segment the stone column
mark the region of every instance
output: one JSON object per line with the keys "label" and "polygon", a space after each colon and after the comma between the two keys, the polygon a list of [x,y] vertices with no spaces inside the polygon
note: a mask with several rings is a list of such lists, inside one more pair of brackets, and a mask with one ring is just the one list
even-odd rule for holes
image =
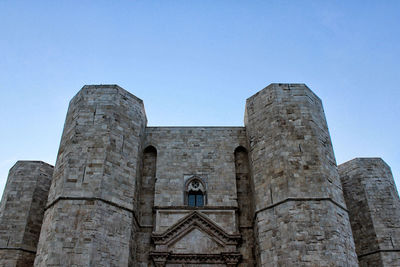
{"label": "stone column", "polygon": [[253,183],[255,212],[255,220],[254,227],[257,249],[256,255],[258,266],[357,266],[357,259],[347,209],[344,201],[342,189],[322,104],[319,98],[303,84],[272,84],[248,99],[246,105],[245,125],[250,148],[249,152]]}
{"label": "stone column", "polygon": [[53,172],[53,166],[40,161],[18,161],[10,170],[7,182],[0,206],[0,266],[33,266],[38,241],[47,199]]}
{"label": "stone column", "polygon": [[339,166],[339,171],[343,186],[344,195],[349,211],[350,219],[358,257],[361,266],[400,266],[400,201],[390,168],[381,158],[356,158]]}
{"label": "stone column", "polygon": [[71,100],[65,124],[55,169],[35,262],[35,266],[128,266],[135,256],[137,222],[137,198],[136,187],[139,170],[141,145],[143,140],[146,123],[143,101],[115,85],[87,85]]}

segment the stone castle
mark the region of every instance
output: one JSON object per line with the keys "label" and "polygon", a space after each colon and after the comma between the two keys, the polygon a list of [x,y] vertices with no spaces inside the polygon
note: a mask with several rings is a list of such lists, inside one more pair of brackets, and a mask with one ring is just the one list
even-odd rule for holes
{"label": "stone castle", "polygon": [[148,127],[143,101],[116,85],[85,85],[70,102],[55,166],[39,161],[19,161],[11,168],[0,207],[0,266],[253,266],[400,266],[400,201],[389,166],[381,158],[356,158],[337,167],[321,100],[303,84],[272,84],[246,100],[245,127]]}

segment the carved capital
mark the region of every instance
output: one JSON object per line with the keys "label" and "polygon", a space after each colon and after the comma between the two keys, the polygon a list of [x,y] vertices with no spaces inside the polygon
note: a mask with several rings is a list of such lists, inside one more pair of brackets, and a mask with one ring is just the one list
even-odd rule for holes
{"label": "carved capital", "polygon": [[151,252],[150,255],[156,267],[164,267],[166,264],[169,254],[168,252]]}
{"label": "carved capital", "polygon": [[221,253],[224,260],[228,267],[229,266],[237,266],[241,258],[241,254],[237,252],[230,252],[228,253]]}

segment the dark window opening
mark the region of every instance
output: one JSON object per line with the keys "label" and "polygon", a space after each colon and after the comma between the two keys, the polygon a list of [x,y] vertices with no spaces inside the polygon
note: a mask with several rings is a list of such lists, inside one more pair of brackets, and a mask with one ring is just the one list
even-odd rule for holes
{"label": "dark window opening", "polygon": [[204,205],[204,197],[202,192],[200,191],[189,191],[188,196],[188,205],[192,207],[203,207]]}

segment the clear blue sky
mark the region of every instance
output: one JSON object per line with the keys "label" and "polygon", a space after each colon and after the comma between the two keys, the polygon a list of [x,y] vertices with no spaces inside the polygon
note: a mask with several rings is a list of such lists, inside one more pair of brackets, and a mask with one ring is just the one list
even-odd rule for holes
{"label": "clear blue sky", "polygon": [[42,160],[54,165],[69,100],[85,84],[116,83],[144,100],[149,124],[154,126],[171,125],[243,125],[245,99],[272,82],[305,83],[322,98],[338,164],[356,157],[380,156],[391,165],[398,187],[400,183],[400,125],[400,1],[10,1],[0,0],[0,145],[0,192],[4,186],[8,170],[18,159]]}

